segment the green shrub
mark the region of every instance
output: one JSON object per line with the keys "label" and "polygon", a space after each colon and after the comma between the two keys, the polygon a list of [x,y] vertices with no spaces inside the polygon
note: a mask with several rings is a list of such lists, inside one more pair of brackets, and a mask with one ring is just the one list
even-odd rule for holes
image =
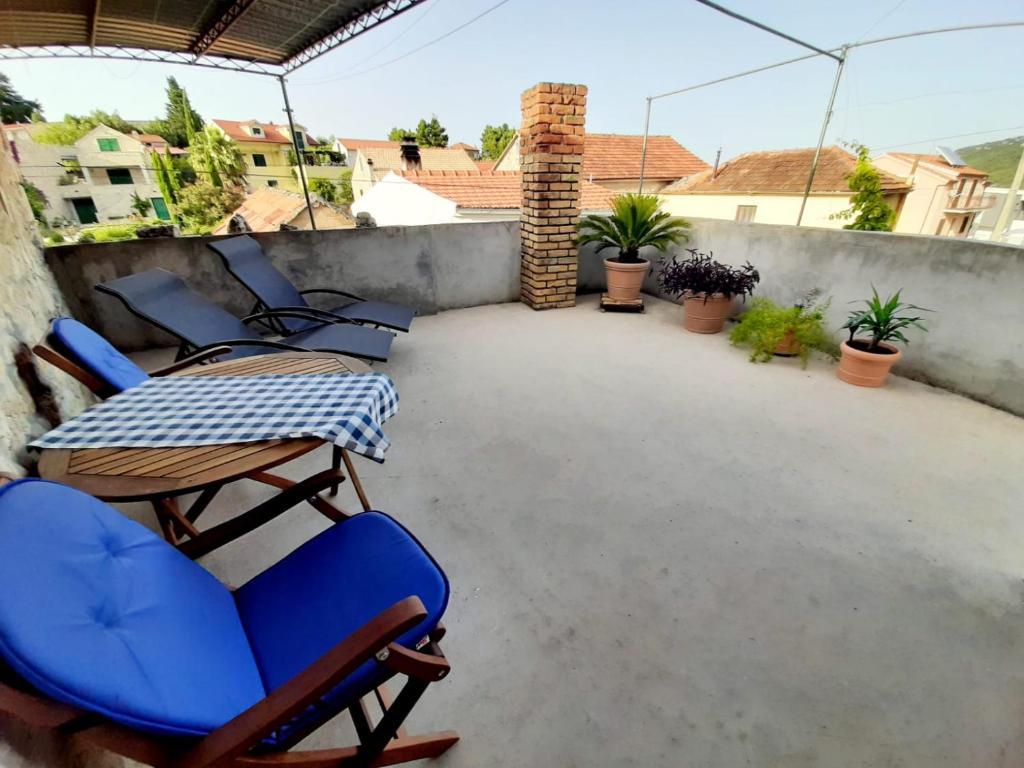
{"label": "green shrub", "polygon": [[769,299],[761,297],[753,299],[750,307],[742,316],[729,337],[733,345],[749,347],[751,351],[750,360],[754,362],[771,362],[774,351],[790,330],[799,344],[799,355],[803,367],[806,367],[811,351],[816,349],[836,358],[836,345],[824,326],[824,317],[830,301],[816,304],[813,293],[804,303],[789,307],[780,307]]}
{"label": "green shrub", "polygon": [[64,236],[59,232],[54,231],[54,232],[49,233],[45,239],[45,243],[49,246],[61,244],[65,242]]}

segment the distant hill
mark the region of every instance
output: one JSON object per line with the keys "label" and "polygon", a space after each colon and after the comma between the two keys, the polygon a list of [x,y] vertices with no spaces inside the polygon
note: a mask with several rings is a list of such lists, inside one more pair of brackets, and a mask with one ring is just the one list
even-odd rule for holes
{"label": "distant hill", "polygon": [[1024,135],[1013,138],[960,148],[958,152],[967,164],[989,173],[993,185],[1005,187],[1010,184],[1019,161],[1024,143]]}

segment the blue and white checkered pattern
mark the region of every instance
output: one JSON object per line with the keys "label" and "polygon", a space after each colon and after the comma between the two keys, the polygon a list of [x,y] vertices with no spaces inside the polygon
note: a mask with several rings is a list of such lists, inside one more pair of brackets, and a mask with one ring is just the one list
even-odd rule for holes
{"label": "blue and white checkered pattern", "polygon": [[31,443],[34,448],[153,448],[216,445],[276,439],[317,437],[380,462],[390,444],[380,425],[398,411],[398,395],[392,379],[381,373],[349,374],[328,373],[311,375],[217,376],[187,376],[155,378],[123,392],[90,409]]}

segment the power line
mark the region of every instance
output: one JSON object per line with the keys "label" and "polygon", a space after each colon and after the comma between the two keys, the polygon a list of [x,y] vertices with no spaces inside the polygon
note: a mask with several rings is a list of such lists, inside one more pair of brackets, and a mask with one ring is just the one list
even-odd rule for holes
{"label": "power line", "polygon": [[317,85],[355,77],[381,69],[411,56],[451,36],[474,23],[511,1],[509,0],[502,0],[462,24],[437,37],[403,54],[375,66],[352,72],[321,79],[301,82],[293,81],[292,86],[304,86]]}
{"label": "power line", "polygon": [[904,146],[912,146],[950,139],[967,137],[986,134],[996,133],[1006,131],[1024,129],[1024,125],[1017,125],[1008,127],[975,132],[944,136],[918,141],[900,143],[877,148],[878,151],[896,148]]}
{"label": "power line", "polygon": [[899,0],[899,2],[886,13],[877,20],[866,30],[862,33],[857,42],[863,40],[866,36],[905,4],[906,0]]}

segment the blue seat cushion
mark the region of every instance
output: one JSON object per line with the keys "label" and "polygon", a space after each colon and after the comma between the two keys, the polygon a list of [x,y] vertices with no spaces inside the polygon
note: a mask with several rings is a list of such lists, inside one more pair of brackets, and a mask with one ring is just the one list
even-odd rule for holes
{"label": "blue seat cushion", "polygon": [[119,392],[129,389],[142,383],[150,378],[147,373],[114,347],[104,338],[88,327],[73,318],[62,317],[54,321],[52,329],[54,335],[63,349],[59,350],[75,362]]}
{"label": "blue seat cushion", "polygon": [[13,670],[42,693],[54,699],[98,713],[127,726],[159,734],[198,736],[217,728],[263,698],[265,690],[231,593],[205,570],[148,530],[100,501],[68,487],[42,480],[22,480],[0,487],[0,655]]}
{"label": "blue seat cushion", "polygon": [[[430,555],[404,527],[382,512],[365,512],[329,528],[235,591],[236,603],[267,692],[279,687],[387,608],[410,596],[419,596],[428,613],[425,620],[396,640],[410,649],[437,626],[447,606],[450,591],[446,576]],[[389,673],[375,660],[368,661],[323,699],[323,705],[333,714],[380,683]]]}

